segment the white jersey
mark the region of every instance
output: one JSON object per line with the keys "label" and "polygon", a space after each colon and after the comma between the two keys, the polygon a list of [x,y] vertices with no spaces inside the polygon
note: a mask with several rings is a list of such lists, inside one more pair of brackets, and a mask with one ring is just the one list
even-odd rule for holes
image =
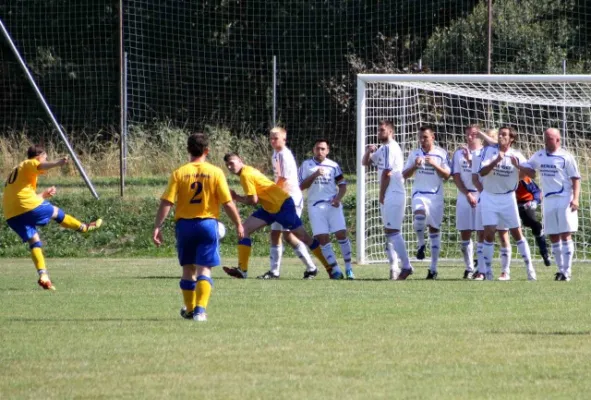
{"label": "white jersey", "polygon": [[[481,149],[470,151],[471,162],[465,159],[462,147],[453,154],[452,161],[451,171],[452,175],[459,174],[461,180],[468,191],[472,192],[476,192],[477,190],[472,181],[472,177],[473,171],[472,167],[475,160],[475,158],[479,158],[480,156]],[[475,157],[475,152],[477,154]]]}
{"label": "white jersey", "polygon": [[296,205],[302,201],[302,193],[299,187],[297,164],[291,150],[286,147],[284,147],[280,152],[274,151],[272,156],[274,177],[276,183],[281,177],[286,180],[285,186],[284,186],[288,193],[293,199]]}
{"label": "white jersey", "polygon": [[[443,178],[441,178],[433,166],[425,162],[416,170],[412,190],[412,197],[416,194],[437,194],[443,196]],[[429,156],[435,159],[437,164],[445,170],[450,171],[447,152],[443,149],[435,145],[429,152],[425,152],[421,148],[413,150],[409,155],[405,168],[405,170],[414,166],[417,158]]]}
{"label": "white jersey", "polygon": [[390,182],[385,194],[396,193],[404,195],[406,194],[404,186],[404,178],[402,177],[403,165],[403,155],[399,145],[396,141],[392,140],[382,146],[370,156],[371,161],[378,169],[378,177],[380,184],[384,170],[391,171]]}
{"label": "white jersey", "polygon": [[[511,157],[516,156],[521,164],[526,162],[525,157],[517,150],[510,148],[505,154],[505,156],[487,175],[482,177],[482,183],[484,192],[495,194],[504,194],[514,192],[518,186],[519,180],[519,170],[511,163]],[[479,171],[483,168],[491,164],[498,156],[500,150],[498,146],[488,146],[482,152]]]}
{"label": "white jersey", "polygon": [[331,202],[334,197],[338,194],[338,185],[347,184],[343,178],[343,174],[341,168],[335,161],[328,159],[319,162],[312,158],[303,162],[299,170],[299,179],[300,183],[315,173],[319,168],[323,168],[324,174],[317,177],[308,189],[307,201],[309,205],[316,205],[323,202]]}
{"label": "white jersey", "polygon": [[540,181],[544,194],[544,198],[553,197],[566,197],[570,200],[572,193],[572,178],[580,179],[580,175],[577,163],[571,153],[559,147],[559,149],[553,153],[548,153],[545,149],[537,152],[530,158],[524,166],[539,171],[541,176]]}

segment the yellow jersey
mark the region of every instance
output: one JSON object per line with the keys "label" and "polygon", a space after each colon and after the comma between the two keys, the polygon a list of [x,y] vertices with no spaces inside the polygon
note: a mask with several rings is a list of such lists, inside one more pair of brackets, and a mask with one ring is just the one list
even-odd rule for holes
{"label": "yellow jersey", "polygon": [[5,219],[8,219],[25,213],[32,210],[42,204],[44,200],[36,193],[38,175],[46,172],[38,169],[40,161],[36,159],[27,159],[12,170],[5,183],[3,198],[3,207]]}
{"label": "yellow jersey", "polygon": [[175,221],[181,219],[206,218],[219,218],[220,205],[230,202],[232,199],[228,185],[224,174],[221,169],[207,162],[190,162],[180,167],[173,172],[169,180],[168,186],[161,199],[172,203],[176,203],[175,216]]}
{"label": "yellow jersey", "polygon": [[253,167],[244,165],[240,172],[240,182],[246,196],[248,196],[256,194],[263,209],[270,213],[274,214],[278,212],[283,204],[290,196],[282,189],[258,170]]}

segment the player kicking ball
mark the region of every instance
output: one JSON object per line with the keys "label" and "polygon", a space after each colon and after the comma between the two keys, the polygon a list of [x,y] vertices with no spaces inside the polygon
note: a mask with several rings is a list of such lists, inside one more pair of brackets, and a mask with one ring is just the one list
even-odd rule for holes
{"label": "player kicking ball", "polygon": [[429,127],[420,127],[419,132],[420,147],[410,153],[402,176],[407,179],[416,174],[413,184],[412,193],[413,226],[418,239],[418,248],[416,257],[419,261],[425,258],[425,230],[428,225],[431,247],[431,264],[426,279],[431,280],[437,279],[438,273],[437,267],[441,244],[440,227],[443,219],[444,203],[444,193],[443,182],[449,178],[450,174],[447,152],[434,144],[435,139],[433,130]]}
{"label": "player kicking ball", "polygon": [[[224,161],[229,171],[234,174],[239,176],[241,185],[244,191],[244,195],[238,195],[235,191],[231,191],[232,197],[235,201],[249,205],[261,204],[259,208],[243,222],[244,236],[238,243],[238,267],[223,267],[224,271],[230,276],[240,279],[247,279],[249,259],[251,252],[251,242],[250,235],[260,229],[275,222],[279,223],[283,228],[288,229],[301,241],[305,243],[325,267],[331,279],[342,279],[343,275],[336,262],[329,263],[323,255],[319,242],[311,237],[303,228],[301,220],[297,214],[295,205],[293,200],[286,192],[256,169],[244,164],[240,156],[235,153],[229,153],[224,156]],[[311,275],[305,272],[304,279],[313,279],[316,274]]]}
{"label": "player kicking ball", "polygon": [[62,166],[68,163],[68,156],[56,161],[47,161],[47,155],[43,147],[39,145],[32,145],[27,152],[27,160],[23,161],[11,171],[4,188],[3,203],[4,215],[9,226],[20,236],[23,241],[29,243],[32,259],[39,276],[38,283],[44,290],[56,290],[48,275],[42,248],[42,243],[36,227],[47,225],[52,219],[65,228],[85,233],[95,230],[102,225],[102,219],[87,224],[82,223],[46,200],[56,195],[56,187],[51,187],[38,194],[36,192],[38,176],[46,173],[47,170]]}
{"label": "player kicking ball", "polygon": [[346,194],[347,186],[340,166],[334,161],[327,158],[330,150],[328,140],[320,139],[315,142],[313,149],[314,157],[303,162],[299,171],[300,189],[304,190],[308,189],[307,205],[309,217],[313,235],[319,242],[324,256],[329,262],[336,262],[336,257],[334,253],[330,239],[330,234],[334,234],[339,243],[344,260],[346,278],[350,280],[355,279],[352,267],[351,258],[352,254],[350,242],[347,235],[347,230],[341,201]]}

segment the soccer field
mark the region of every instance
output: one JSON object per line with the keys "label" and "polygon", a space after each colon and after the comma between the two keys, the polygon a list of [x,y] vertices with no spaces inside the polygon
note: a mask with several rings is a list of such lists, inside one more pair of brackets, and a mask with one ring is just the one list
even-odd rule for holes
{"label": "soccer field", "polygon": [[[356,267],[357,281],[329,281],[324,272],[314,281],[301,281],[303,269],[297,260],[286,260],[280,281],[236,280],[225,277],[220,268],[214,271],[215,284],[206,324],[183,320],[178,315],[182,300],[178,287],[179,271],[174,259],[48,259],[48,264],[57,292],[44,292],[37,287],[34,270],[29,259],[1,259],[0,298],[0,398],[189,398],[218,399],[471,398],[588,398],[591,388],[591,268],[577,264],[572,282],[553,282],[553,268],[538,267],[539,282],[527,282],[521,263],[514,263],[511,282],[471,282],[459,280],[464,269],[450,266],[441,268],[439,281],[425,281],[426,265],[418,265],[410,281],[394,282],[385,280],[389,270],[384,266]],[[251,277],[266,271],[268,259],[253,259]]]}

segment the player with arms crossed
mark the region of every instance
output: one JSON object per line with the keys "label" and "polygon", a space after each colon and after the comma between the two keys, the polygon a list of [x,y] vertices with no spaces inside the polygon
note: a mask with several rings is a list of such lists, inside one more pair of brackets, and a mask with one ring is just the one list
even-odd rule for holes
{"label": "player with arms crossed", "polygon": [[478,135],[479,125],[471,125],[465,128],[466,140],[466,144],[461,147],[453,154],[452,161],[452,169],[451,173],[458,190],[458,195],[456,203],[456,229],[460,232],[461,240],[461,249],[465,264],[464,279],[471,279],[474,274],[474,248],[472,238],[472,232],[476,231],[476,209],[478,202],[479,193],[472,179],[472,162],[474,157],[479,157],[482,148],[482,144]]}
{"label": "player with arms crossed", "polygon": [[418,240],[417,259],[421,260],[425,258],[425,227],[429,227],[431,246],[431,264],[426,279],[430,280],[437,279],[438,272],[437,267],[441,244],[440,227],[443,219],[444,205],[444,191],[443,182],[450,177],[450,170],[447,152],[443,149],[434,145],[434,133],[431,127],[420,127],[419,132],[420,147],[409,154],[403,175],[406,180],[416,174],[412,189],[412,207],[414,219],[413,224]]}
{"label": "player with arms crossed", "polygon": [[[270,143],[274,150],[272,160],[275,183],[282,189],[290,195],[294,202],[298,217],[301,217],[303,206],[303,195],[299,186],[297,165],[294,157],[290,149],[286,147],[286,141],[287,133],[285,129],[278,127],[274,127],[270,132]],[[304,244],[287,229],[283,227],[275,221],[271,226],[270,270],[257,278],[262,279],[275,279],[279,278],[283,251],[282,242],[282,236],[290,245],[296,254],[305,265],[306,269],[305,273],[306,277],[313,278],[317,273],[317,268],[314,264]]]}
{"label": "player with arms crossed", "polygon": [[[518,250],[524,261],[527,271],[527,280],[536,280],[536,273],[531,260],[530,248],[521,231],[519,215],[515,193],[519,180],[519,165],[525,161],[524,155],[511,147],[516,137],[516,133],[511,127],[502,127],[499,131],[498,146],[490,146],[484,149],[481,159],[479,175],[483,177],[482,183],[483,189],[480,197],[482,214],[482,221],[484,228],[484,239],[483,256],[487,269],[492,269],[492,259],[494,252],[494,235],[498,225],[501,224],[508,228],[516,242]],[[508,266],[506,270],[500,274],[499,280],[510,281],[510,270]]]}
{"label": "player with arms crossed", "polygon": [[38,176],[44,174],[48,170],[65,165],[69,161],[67,157],[54,161],[47,161],[47,155],[43,147],[39,145],[33,145],[27,149],[27,160],[23,161],[11,171],[5,184],[3,196],[3,209],[7,224],[19,235],[23,242],[27,242],[30,248],[32,259],[39,276],[38,283],[45,290],[56,290],[48,275],[42,248],[42,243],[36,227],[46,225],[53,219],[63,227],[84,233],[92,231],[102,226],[102,219],[86,224],[82,223],[59,208],[53,205],[47,200],[54,196],[57,192],[55,187],[51,187],[38,194],[36,192]]}
{"label": "player with arms crossed", "polygon": [[[401,232],[406,205],[406,193],[402,176],[403,160],[403,155],[400,147],[393,137],[394,133],[394,127],[391,121],[381,120],[378,125],[378,141],[382,144],[379,148],[374,145],[369,145],[362,159],[362,165],[366,167],[375,165],[378,170],[380,210],[386,238],[386,252],[390,265],[390,280],[404,280],[414,272],[409,259],[405,242]],[[402,270],[398,271],[396,254],[402,263]]]}
{"label": "player with arms crossed", "polygon": [[352,254],[350,241],[347,236],[346,224],[341,201],[346,194],[347,186],[340,166],[334,161],[327,158],[330,148],[327,139],[317,139],[313,148],[314,157],[303,162],[299,170],[300,189],[304,190],[308,189],[307,201],[308,205],[308,212],[313,235],[320,243],[323,254],[328,261],[336,260],[330,240],[330,233],[334,234],[338,241],[345,264],[345,272],[346,278],[351,280],[355,278],[352,268],[351,259]]}
{"label": "player with arms crossed", "polygon": [[[318,241],[314,239],[304,230],[293,200],[286,192],[255,168],[244,164],[240,156],[235,153],[229,153],[224,156],[224,161],[230,172],[240,177],[240,182],[245,194],[240,196],[232,190],[231,193],[234,200],[243,204],[252,205],[260,204],[259,208],[244,222],[244,237],[238,242],[238,267],[224,267],[223,269],[228,275],[240,279],[246,279],[251,251],[251,242],[250,235],[265,226],[277,222],[287,229],[308,246],[312,252],[324,265],[331,279],[342,279],[343,276],[336,262],[331,264],[324,257]],[[304,273],[304,279],[312,279],[316,274],[311,275]]]}
{"label": "player with arms crossed", "polygon": [[545,149],[538,151],[524,164],[520,165],[521,169],[532,178],[538,170],[541,176],[540,181],[544,194],[543,220],[545,232],[549,235],[553,252],[558,270],[554,280],[563,281],[569,281],[571,277],[574,246],[572,239],[572,233],[578,231],[578,214],[580,190],[580,175],[577,163],[572,154],[561,147],[561,135],[559,129],[549,128],[544,132]]}
{"label": "player with arms crossed", "polygon": [[244,233],[240,218],[234,203],[224,174],[222,170],[206,161],[206,157],[209,152],[209,141],[204,133],[195,133],[188,137],[187,149],[190,154],[190,162],[178,168],[172,173],[166,190],[162,196],[159,208],[156,215],[153,236],[154,243],[159,246],[163,241],[161,228],[172,207],[176,203],[175,216],[178,259],[183,269],[180,286],[185,303],[179,314],[184,318],[202,322],[207,320],[206,311],[213,284],[211,268],[220,265],[218,229],[219,210],[221,205],[236,227],[238,237],[242,238]]}

